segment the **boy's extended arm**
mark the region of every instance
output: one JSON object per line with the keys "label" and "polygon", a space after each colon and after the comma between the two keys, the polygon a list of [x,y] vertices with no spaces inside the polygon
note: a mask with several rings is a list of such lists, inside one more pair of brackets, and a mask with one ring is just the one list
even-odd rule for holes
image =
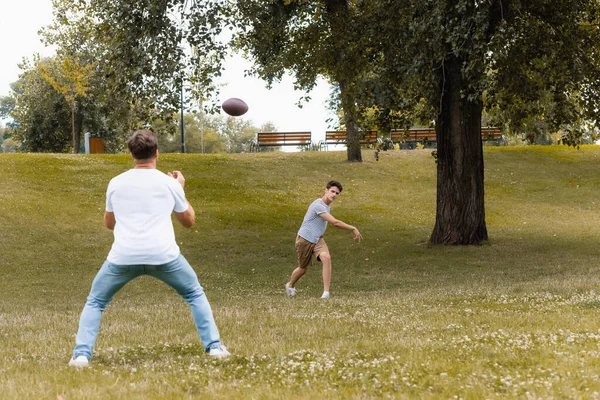
{"label": "boy's extended arm", "polygon": [[362,235],[360,233],[357,228],[333,217],[330,213],[322,213],[318,215],[329,223],[338,228],[346,230],[352,230],[354,235],[354,240],[360,241],[362,239]]}

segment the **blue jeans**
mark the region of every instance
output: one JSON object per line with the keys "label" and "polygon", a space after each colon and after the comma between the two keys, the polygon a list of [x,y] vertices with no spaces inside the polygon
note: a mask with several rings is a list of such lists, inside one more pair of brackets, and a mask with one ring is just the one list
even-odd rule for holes
{"label": "blue jeans", "polygon": [[76,338],[76,346],[73,352],[74,357],[83,355],[91,359],[94,346],[99,331],[102,314],[116,293],[130,281],[141,275],[149,275],[159,279],[174,288],[190,306],[193,318],[202,342],[207,352],[211,348],[221,346],[220,336],[213,317],[210,305],[194,271],[185,258],[180,254],[176,259],[168,263],[160,265],[116,265],[105,261],[94,280],[79,322],[79,327]]}

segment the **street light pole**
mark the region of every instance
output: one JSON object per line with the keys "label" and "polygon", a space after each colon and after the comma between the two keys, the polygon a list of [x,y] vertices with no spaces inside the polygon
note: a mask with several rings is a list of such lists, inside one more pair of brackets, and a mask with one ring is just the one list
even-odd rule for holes
{"label": "street light pole", "polygon": [[181,113],[180,120],[181,140],[181,154],[185,153],[185,149],[184,130],[184,114],[183,93],[183,80],[182,78],[181,85]]}

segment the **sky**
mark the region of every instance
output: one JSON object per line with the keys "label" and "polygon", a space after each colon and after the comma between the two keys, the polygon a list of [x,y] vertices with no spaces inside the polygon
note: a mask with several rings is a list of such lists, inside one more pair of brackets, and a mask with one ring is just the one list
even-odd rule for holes
{"label": "sky", "polygon": [[[310,93],[311,101],[298,108],[296,104],[305,93],[293,90],[293,79],[289,76],[284,78],[281,83],[274,84],[272,90],[267,90],[263,81],[253,78],[244,77],[244,70],[247,66],[245,60],[238,56],[232,58],[227,64],[221,83],[219,99],[221,103],[231,97],[241,98],[249,105],[249,111],[242,117],[258,127],[267,122],[273,123],[279,132],[290,131],[311,131],[314,143],[324,138],[327,127],[326,119],[331,116],[325,107],[329,94],[329,86],[325,80],[319,81],[316,88]],[[54,54],[54,50],[46,47],[42,44],[37,33],[39,29],[52,23],[52,7],[51,0],[1,0],[0,5],[0,37],[2,41],[0,48],[0,96],[6,96],[10,90],[9,84],[17,80],[20,71],[17,65],[25,57],[31,59],[34,53],[39,53],[43,56],[50,56]]]}

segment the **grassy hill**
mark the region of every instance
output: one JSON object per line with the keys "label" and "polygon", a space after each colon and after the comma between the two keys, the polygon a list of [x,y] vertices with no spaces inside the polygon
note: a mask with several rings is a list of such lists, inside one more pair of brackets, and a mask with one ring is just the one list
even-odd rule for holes
{"label": "grassy hill", "polygon": [[[200,398],[345,398],[398,397],[441,398],[541,397],[600,398],[598,367],[600,363],[599,282],[600,202],[600,147],[588,146],[578,150],[555,146],[533,147],[485,147],[486,218],[490,242],[475,247],[436,247],[426,244],[435,219],[436,166],[428,150],[382,152],[378,161],[366,150],[363,164],[345,163],[345,152],[272,153],[237,155],[160,155],[159,170],[180,169],[186,177],[186,195],[197,211],[197,223],[191,230],[175,227],[182,252],[195,269],[212,305],[223,340],[235,357],[222,363],[205,357],[186,305],[167,285],[142,277],[124,288],[106,311],[91,368],[79,372],[67,367],[80,314],[93,278],[109,250],[113,234],[102,226],[106,186],[111,178],[133,166],[127,155],[98,155],[0,154],[0,386],[3,398],[70,399],[93,398],[161,399]],[[295,265],[294,239],[309,202],[322,195],[325,183],[332,178],[344,183],[344,192],[332,206],[332,215],[358,227],[365,239],[355,244],[350,232],[329,227],[326,236],[333,259],[332,299],[319,300],[322,287],[318,264],[299,282],[296,298],[286,298],[283,287]]]}

